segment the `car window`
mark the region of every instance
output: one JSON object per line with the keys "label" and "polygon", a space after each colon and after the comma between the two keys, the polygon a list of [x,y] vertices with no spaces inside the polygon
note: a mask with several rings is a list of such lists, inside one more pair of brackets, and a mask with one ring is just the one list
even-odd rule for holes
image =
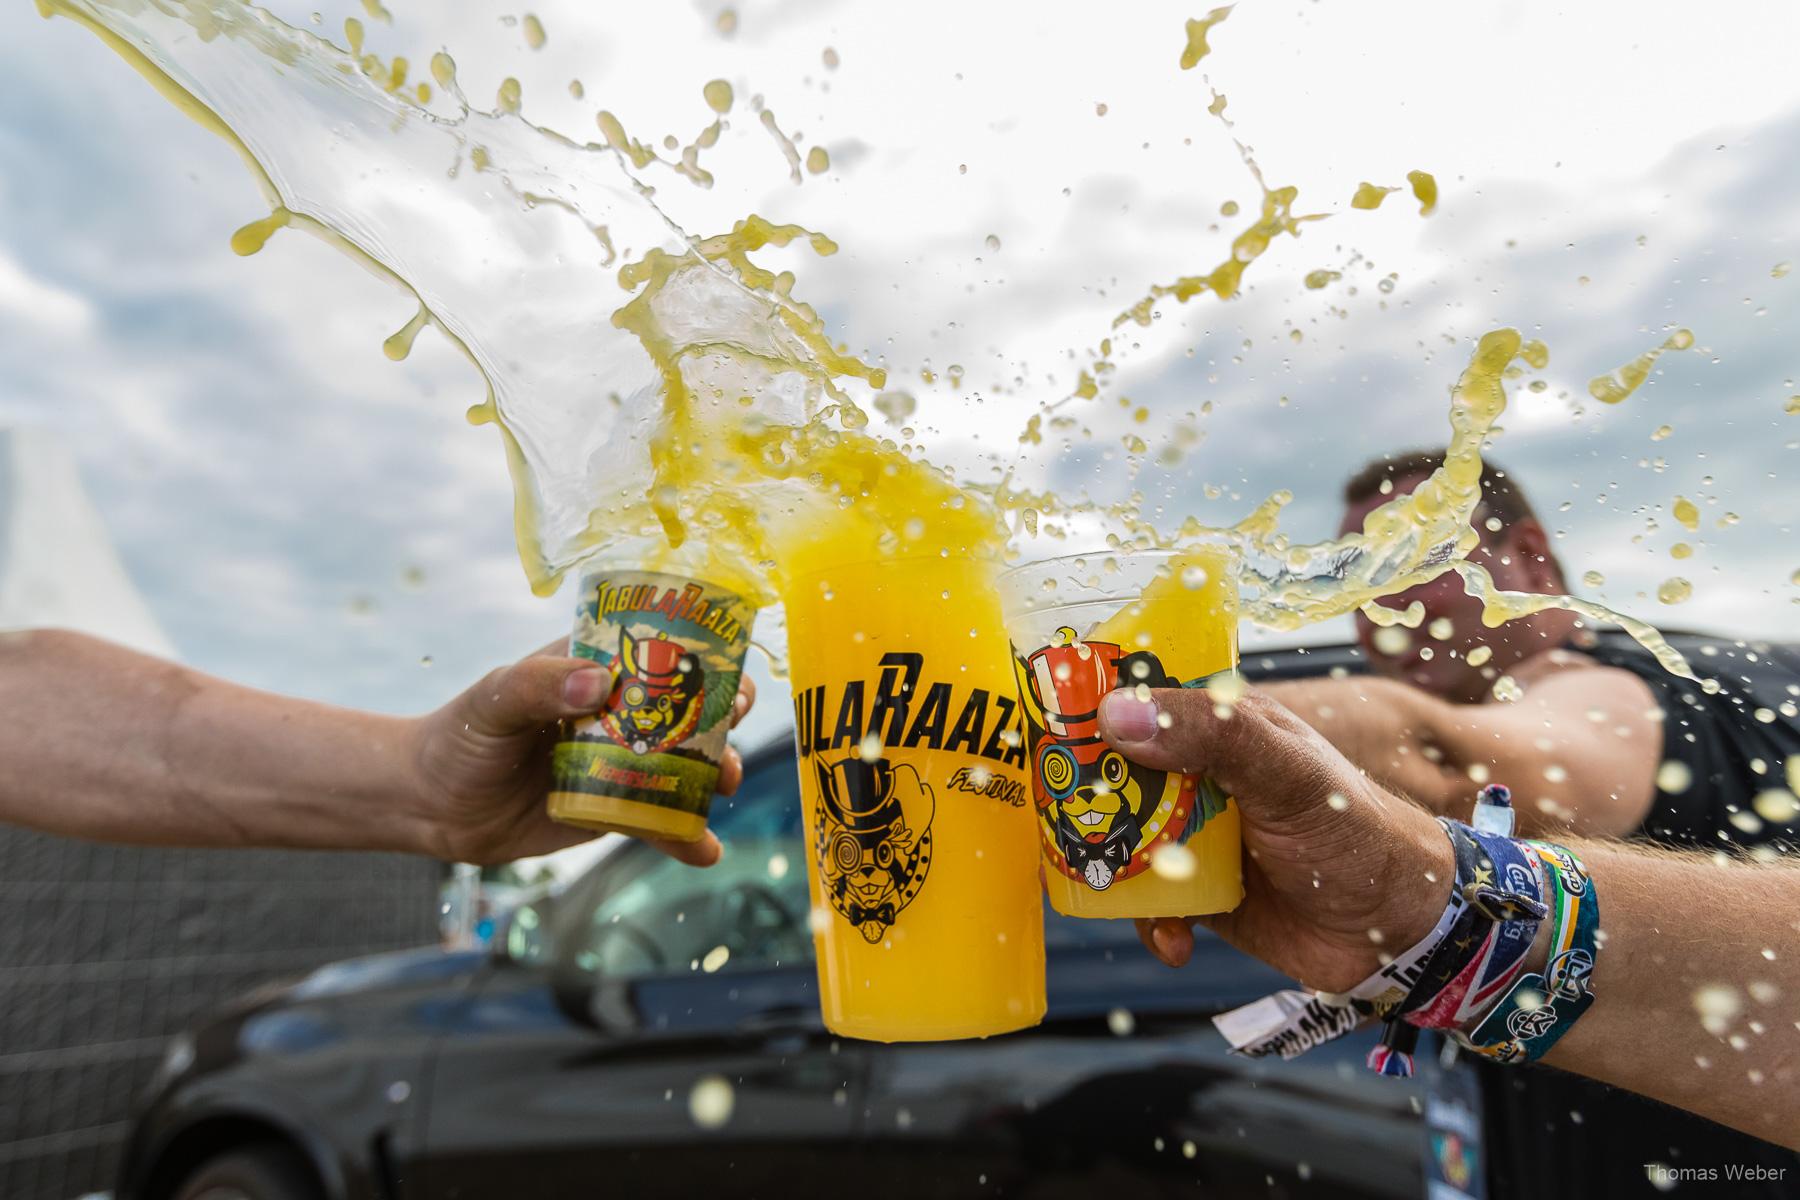
{"label": "car window", "polygon": [[1063,950],[1103,949],[1129,946],[1135,949],[1140,946],[1133,920],[1125,919],[1098,919],[1070,917],[1057,912],[1046,901],[1044,906],[1046,951],[1052,953]]}
{"label": "car window", "polygon": [[[806,875],[799,795],[791,757],[756,755],[736,796],[716,798],[709,821],[727,848],[722,862],[706,870],[691,869],[643,845],[626,846],[597,868],[595,886],[572,889],[562,935],[574,939],[572,959],[579,968],[615,978],[702,970],[729,971],[813,961],[813,948],[807,921],[810,904]],[[1078,919],[1057,913],[1045,903],[1045,945],[1050,952],[1139,946],[1133,921]]]}
{"label": "car window", "polygon": [[810,963],[813,954],[798,791],[791,757],[757,756],[735,796],[715,800],[709,823],[725,844],[725,856],[715,867],[697,871],[642,845],[627,845],[596,869],[597,887],[572,890],[559,936],[571,939],[563,955],[578,968],[614,978],[699,971],[720,972]]}

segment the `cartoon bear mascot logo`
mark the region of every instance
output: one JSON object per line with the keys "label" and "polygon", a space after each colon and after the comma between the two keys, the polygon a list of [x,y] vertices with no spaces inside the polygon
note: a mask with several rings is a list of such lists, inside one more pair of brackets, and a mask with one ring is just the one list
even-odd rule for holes
{"label": "cartoon bear mascot logo", "polygon": [[1097,710],[1104,694],[1120,687],[1181,687],[1148,650],[1126,653],[1115,643],[1081,642],[1073,629],[1063,628],[1051,644],[1015,661],[1030,741],[1033,788],[1043,836],[1052,862],[1096,891],[1147,869],[1151,851],[1161,843],[1183,844],[1205,821],[1224,809],[1225,800],[1213,784],[1146,768],[1131,762],[1100,739]]}
{"label": "cartoon bear mascot logo", "polygon": [[815,760],[820,799],[818,857],[830,904],[872,944],[878,943],[923,887],[931,862],[931,823],[935,810],[934,794],[910,765],[891,766],[885,758],[866,762],[856,756],[829,764]]}
{"label": "cartoon bear mascot logo", "polygon": [[619,675],[599,722],[614,741],[638,754],[661,753],[681,743],[695,731],[700,719],[705,688],[705,676],[693,651],[659,633],[652,637],[636,637],[622,629],[617,664]]}

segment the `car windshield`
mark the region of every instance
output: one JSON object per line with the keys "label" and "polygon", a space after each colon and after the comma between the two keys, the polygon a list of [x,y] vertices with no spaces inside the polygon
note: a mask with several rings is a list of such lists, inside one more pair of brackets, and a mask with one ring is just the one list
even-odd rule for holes
{"label": "car windshield", "polygon": [[[716,799],[708,823],[726,847],[722,860],[710,869],[696,870],[641,844],[626,845],[596,866],[587,878],[568,892],[558,923],[567,959],[580,970],[615,976],[740,970],[812,963],[813,947],[808,921],[811,904],[806,873],[801,804],[792,756],[775,747],[751,755],[743,783],[734,796]],[[1045,905],[1046,942],[1049,949],[1110,948],[1137,943],[1130,921],[1079,920],[1059,915]],[[539,939],[518,934],[511,942],[535,948]],[[538,912],[519,916],[536,927]]]}

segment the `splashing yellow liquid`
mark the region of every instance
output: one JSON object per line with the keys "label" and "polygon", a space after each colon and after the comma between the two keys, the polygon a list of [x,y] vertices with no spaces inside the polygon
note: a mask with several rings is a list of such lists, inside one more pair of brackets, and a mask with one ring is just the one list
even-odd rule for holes
{"label": "splashing yellow liquid", "polygon": [[[885,394],[886,374],[836,346],[813,308],[795,296],[795,276],[761,265],[762,252],[800,243],[823,255],[836,249],[823,234],[750,216],[717,236],[697,238],[674,226],[639,173],[666,168],[705,183],[689,155],[666,161],[604,111],[597,118],[604,145],[579,145],[517,116],[517,89],[504,86],[496,113],[468,106],[448,53],[434,54],[430,74],[462,114],[446,121],[362,67],[360,25],[351,55],[249,9],[189,10],[110,0],[41,0],[40,7],[84,23],[183,111],[237,147],[270,201],[271,215],[236,232],[233,249],[251,254],[284,225],[318,235],[418,297],[419,311],[384,347],[401,358],[425,324],[435,327],[482,372],[489,395],[470,415],[499,429],[515,482],[515,522],[522,560],[535,588],[548,592],[575,561],[608,546],[662,547],[707,571],[749,579],[764,598],[794,576],[870,555],[1002,556],[1011,529],[1078,512],[1109,517],[1123,547],[1226,540],[1237,550],[1245,616],[1287,630],[1363,607],[1377,620],[1392,615],[1375,602],[1454,569],[1484,602],[1489,624],[1552,606],[1623,624],[1673,670],[1689,671],[1647,626],[1581,600],[1501,592],[1466,556],[1479,539],[1468,523],[1480,499],[1481,450],[1506,405],[1505,381],[1515,359],[1540,357],[1510,328],[1484,334],[1452,394],[1450,452],[1426,482],[1368,514],[1360,531],[1327,542],[1296,546],[1278,527],[1289,493],[1277,492],[1229,530],[1210,530],[1191,518],[1166,536],[1125,506],[1098,513],[1002,485],[974,489],[872,432],[857,395]],[[1267,188],[1246,151],[1242,155],[1263,194],[1258,216],[1213,269],[1154,287],[1117,320],[1147,324],[1156,299],[1236,295],[1244,272],[1275,240],[1324,214],[1294,214],[1295,188]],[[493,254],[447,266],[444,250],[478,226]],[[765,107],[758,115],[800,180],[801,155]],[[319,112],[318,129],[265,129],[268,113]],[[1190,32],[1184,64],[1206,54],[1205,32],[1230,11],[1218,8]],[[1096,395],[1113,349],[1106,341],[1074,395]],[[1436,204],[1436,182],[1419,171],[1407,176],[1424,212]],[[562,332],[557,354],[519,355],[514,347],[543,343],[546,326]],[[611,280],[597,272],[596,241],[625,260]],[[720,113],[719,90],[706,88],[707,107]],[[716,120],[694,145],[719,136]]]}
{"label": "splashing yellow liquid", "polygon": [[1414,196],[1420,203],[1420,216],[1428,216],[1435,210],[1439,194],[1437,182],[1431,174],[1418,170],[1408,172],[1407,178]]}
{"label": "splashing yellow liquid", "polygon": [[1666,352],[1690,349],[1694,343],[1693,335],[1688,329],[1678,329],[1661,344],[1605,375],[1594,377],[1588,384],[1589,394],[1597,400],[1610,404],[1618,404],[1627,398],[1647,380],[1658,359]]}
{"label": "splashing yellow liquid", "polygon": [[1352,207],[1361,210],[1373,210],[1379,207],[1388,194],[1400,190],[1396,187],[1382,187],[1365,181],[1360,184],[1350,202]]}
{"label": "splashing yellow liquid", "polygon": [[1699,529],[1700,517],[1698,506],[1684,496],[1677,496],[1672,507],[1672,515],[1683,527],[1691,531]]}
{"label": "splashing yellow liquid", "polygon": [[1210,30],[1229,16],[1233,6],[1223,6],[1211,10],[1204,18],[1190,19],[1186,22],[1186,44],[1181,54],[1179,62],[1181,70],[1191,70],[1210,53],[1208,38]]}

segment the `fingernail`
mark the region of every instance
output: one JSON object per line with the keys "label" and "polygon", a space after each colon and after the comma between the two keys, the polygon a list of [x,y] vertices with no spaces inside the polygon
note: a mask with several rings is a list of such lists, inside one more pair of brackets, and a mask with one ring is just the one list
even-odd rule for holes
{"label": "fingernail", "polygon": [[564,702],[572,708],[585,711],[596,709],[605,697],[609,689],[610,679],[609,672],[597,667],[577,670],[565,678],[562,690]]}
{"label": "fingernail", "polygon": [[1159,731],[1159,710],[1154,699],[1139,699],[1134,690],[1122,689],[1108,693],[1102,700],[1099,715],[1102,733],[1112,741],[1143,742],[1151,740]]}
{"label": "fingernail", "polygon": [[1174,966],[1182,965],[1183,958],[1181,951],[1179,935],[1174,929],[1161,921],[1153,926],[1152,935],[1160,956],[1167,965]]}

